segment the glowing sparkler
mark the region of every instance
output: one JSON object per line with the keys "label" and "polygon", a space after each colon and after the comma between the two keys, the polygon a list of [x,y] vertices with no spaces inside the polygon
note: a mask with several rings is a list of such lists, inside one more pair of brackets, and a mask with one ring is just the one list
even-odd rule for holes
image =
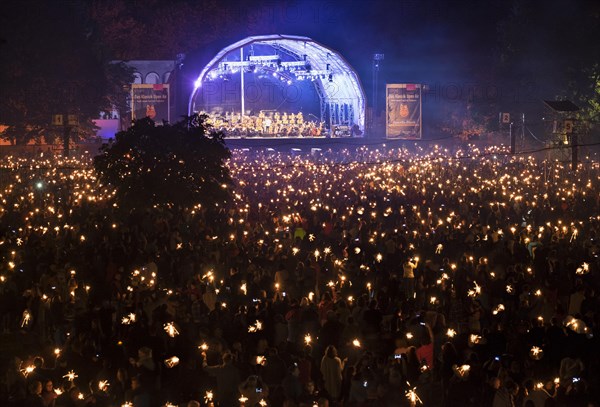
{"label": "glowing sparkler", "polygon": [[498,306],[492,311],[493,315],[496,315],[501,312],[505,311],[505,306],[502,304],[498,304]]}
{"label": "glowing sparkler", "polygon": [[464,364],[465,365],[457,366],[455,370],[455,371],[457,375],[461,378],[467,378],[469,374],[471,367],[470,365]]}
{"label": "glowing sparkler", "polygon": [[65,378],[72,382],[75,381],[73,380],[79,376],[72,370],[67,373],[67,374],[62,377]]}
{"label": "glowing sparkler", "polygon": [[164,363],[167,368],[172,368],[178,365],[180,360],[179,359],[177,356],[173,356],[164,360]]}
{"label": "glowing sparkler", "polygon": [[421,400],[416,392],[416,387],[412,387],[414,388],[407,390],[405,394],[406,398],[410,401],[411,405],[411,406],[415,406],[417,403],[423,404],[422,400]]}
{"label": "glowing sparkler", "polygon": [[262,322],[258,320],[256,320],[254,325],[249,326],[248,328],[248,332],[250,333],[254,333],[262,330]]}
{"label": "glowing sparkler", "polygon": [[179,335],[179,331],[176,328],[173,322],[170,322],[166,324],[165,323],[164,328],[165,332],[172,338],[177,337],[175,336]]}
{"label": "glowing sparkler", "polygon": [[583,262],[585,263],[582,263],[581,267],[580,267],[576,269],[576,274],[581,275],[583,275],[589,273],[589,265],[587,262]]}
{"label": "glowing sparkler", "polygon": [[449,328],[446,333],[446,336],[450,338],[454,338],[456,335],[456,331],[454,329],[450,328]]}
{"label": "glowing sparkler", "polygon": [[533,346],[530,351],[530,357],[535,360],[540,360],[543,356],[543,350],[540,348],[536,346]]}
{"label": "glowing sparkler", "polygon": [[30,313],[27,309],[23,311],[21,326],[21,328],[28,326],[31,320],[31,315]]}
{"label": "glowing sparkler", "polygon": [[22,374],[26,377],[35,370],[35,366],[31,365],[29,365],[22,369],[21,370]]}
{"label": "glowing sparkler", "polygon": [[474,334],[471,334],[469,337],[469,343],[473,345],[477,345],[481,343],[482,341],[482,337],[478,335]]}

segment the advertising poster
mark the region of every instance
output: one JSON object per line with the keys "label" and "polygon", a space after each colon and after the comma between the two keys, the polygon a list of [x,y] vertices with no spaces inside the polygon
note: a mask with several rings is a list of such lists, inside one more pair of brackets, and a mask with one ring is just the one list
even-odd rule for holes
{"label": "advertising poster", "polygon": [[132,119],[135,120],[147,117],[160,124],[164,121],[170,122],[170,111],[169,84],[132,84],[131,96],[132,104]]}
{"label": "advertising poster", "polygon": [[419,84],[386,84],[386,137],[390,139],[420,139],[422,135],[421,117],[421,106],[422,86]]}

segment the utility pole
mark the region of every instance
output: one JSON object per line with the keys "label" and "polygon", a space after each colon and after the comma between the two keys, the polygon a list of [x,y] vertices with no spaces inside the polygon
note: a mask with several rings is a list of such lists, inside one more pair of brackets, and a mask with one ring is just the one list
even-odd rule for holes
{"label": "utility pole", "polygon": [[510,122],[509,124],[510,144],[511,145],[510,150],[513,155],[516,153],[516,135],[513,131],[513,122]]}
{"label": "utility pole", "polygon": [[577,167],[578,159],[578,140],[577,135],[574,131],[574,119],[568,119],[564,121],[563,127],[566,134],[570,138],[571,146],[571,165],[572,171],[576,171]]}

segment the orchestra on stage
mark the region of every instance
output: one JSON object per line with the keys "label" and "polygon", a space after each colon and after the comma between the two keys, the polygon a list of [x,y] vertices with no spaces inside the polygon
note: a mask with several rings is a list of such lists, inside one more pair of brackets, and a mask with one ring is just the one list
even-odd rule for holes
{"label": "orchestra on stage", "polygon": [[262,110],[256,115],[241,115],[238,111],[237,113],[227,112],[223,115],[205,113],[208,117],[206,121],[209,124],[216,130],[224,133],[226,137],[323,137],[327,135],[327,130],[324,125],[324,121],[318,122],[305,119],[302,112],[292,113],[273,111],[266,111]]}

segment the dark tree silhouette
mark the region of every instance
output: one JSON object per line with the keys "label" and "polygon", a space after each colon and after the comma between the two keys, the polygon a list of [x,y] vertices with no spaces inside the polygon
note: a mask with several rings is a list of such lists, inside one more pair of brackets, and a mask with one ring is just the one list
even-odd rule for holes
{"label": "dark tree silhouette", "polygon": [[231,180],[226,161],[230,156],[230,150],[224,145],[223,135],[212,131],[205,121],[205,116],[194,115],[174,124],[157,125],[149,119],[137,120],[128,130],[117,133],[115,141],[103,147],[100,155],[95,157],[94,164],[100,181],[115,188],[118,205],[125,210],[150,208],[156,205],[172,205],[190,208],[200,204],[205,209],[222,207],[229,197],[229,185]]}

